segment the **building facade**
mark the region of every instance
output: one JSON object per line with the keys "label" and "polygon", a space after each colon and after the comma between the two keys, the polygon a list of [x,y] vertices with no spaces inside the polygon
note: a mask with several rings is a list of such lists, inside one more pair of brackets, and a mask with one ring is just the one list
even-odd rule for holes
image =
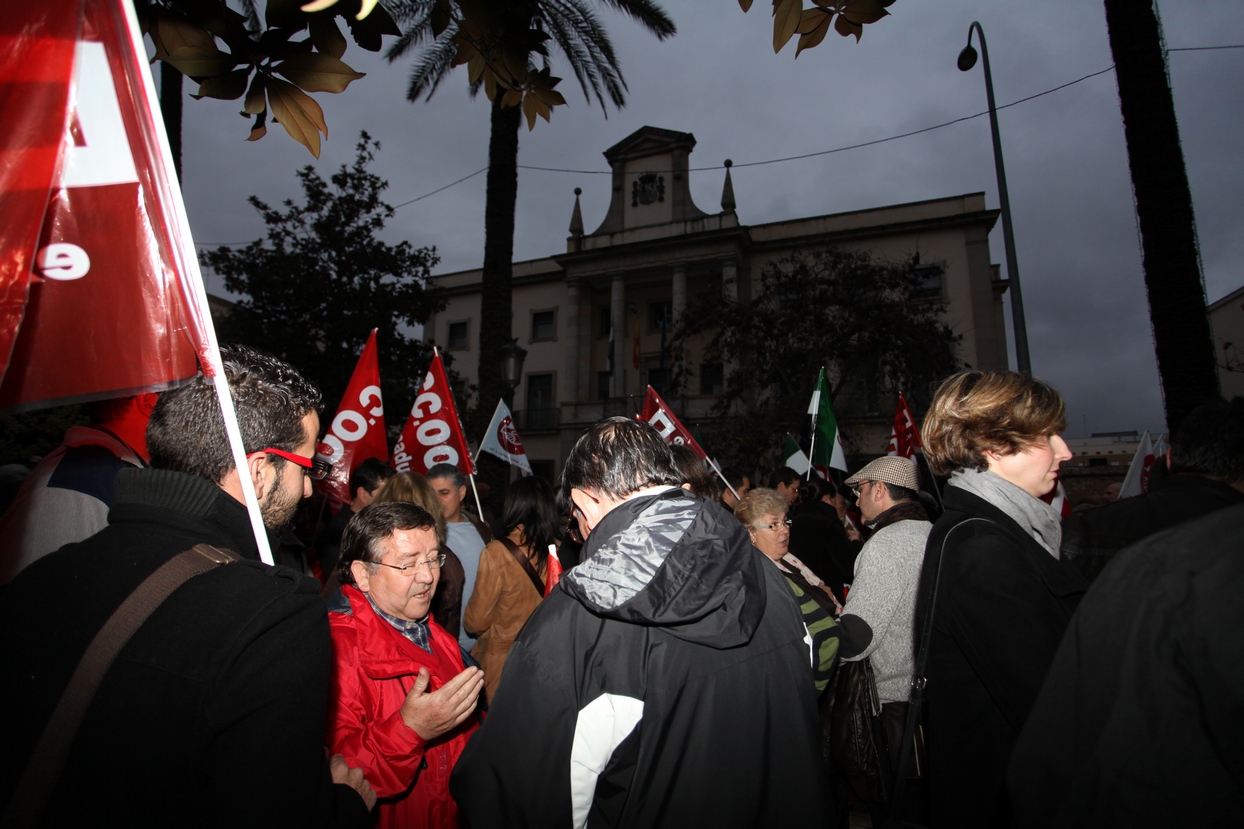
{"label": "building facade", "polygon": [[[565,253],[513,264],[513,334],[528,353],[514,401],[516,426],[538,474],[554,475],[582,428],[607,415],[638,413],[648,384],[661,388],[670,370],[663,358],[664,337],[691,301],[706,294],[730,302],[747,302],[764,265],[793,252],[831,246],[867,251],[877,258],[902,259],[918,252],[923,261],[944,263],[944,273],[931,276],[928,290],[945,303],[947,324],[961,337],[959,357],[968,365],[984,369],[1008,368],[1002,297],[1007,285],[989,259],[988,235],[998,216],[980,193],[749,226],[739,223],[727,161],[720,212],[706,213],[691,199],[689,161],[696,139],[689,134],[645,126],[603,153],[612,168],[610,205],[598,228],[586,233],[577,189]],[[425,325],[425,336],[454,356],[454,368],[473,383],[479,361],[480,269],[435,276],[449,304]],[[694,367],[692,384],[669,402],[688,426],[708,417],[721,392],[727,367],[702,362],[693,342],[683,357]],[[849,451],[869,456],[884,453],[893,407],[888,411],[842,420]],[[807,378],[809,394],[816,378]]]}
{"label": "building facade", "polygon": [[1208,306],[1208,310],[1214,343],[1220,387],[1223,397],[1228,400],[1238,396],[1244,396],[1244,287],[1240,287]]}

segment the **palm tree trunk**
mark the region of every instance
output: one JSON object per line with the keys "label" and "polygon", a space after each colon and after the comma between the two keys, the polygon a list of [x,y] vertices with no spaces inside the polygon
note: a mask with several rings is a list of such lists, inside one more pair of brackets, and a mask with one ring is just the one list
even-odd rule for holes
{"label": "palm tree trunk", "polygon": [[[487,427],[497,399],[505,398],[512,408],[512,391],[501,375],[501,348],[512,336],[512,264],[518,177],[518,140],[522,114],[519,106],[501,107],[500,96],[491,105],[491,127],[486,191],[484,261],[482,270],[478,378],[479,398],[474,414],[471,433],[480,435]],[[509,469],[502,462],[481,464],[480,475],[490,486],[494,498],[501,497]]]}
{"label": "palm tree trunk", "polygon": [[1191,198],[1157,17],[1151,0],[1103,0],[1116,73],[1143,252],[1143,262],[1157,359],[1164,397],[1168,430],[1175,430],[1184,417],[1196,404],[1219,394],[1212,339],[1207,314]]}
{"label": "palm tree trunk", "polygon": [[166,62],[161,62],[160,67],[160,106],[169,143],[175,171],[180,185],[182,178],[182,166],[181,162],[182,140],[181,128],[183,97],[182,99],[183,77],[181,72]]}

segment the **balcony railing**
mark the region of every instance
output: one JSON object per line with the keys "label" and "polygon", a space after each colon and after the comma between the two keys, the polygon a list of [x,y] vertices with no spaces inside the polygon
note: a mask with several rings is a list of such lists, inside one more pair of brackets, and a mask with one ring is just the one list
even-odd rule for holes
{"label": "balcony railing", "polygon": [[521,435],[542,432],[556,431],[560,424],[560,409],[554,408],[542,408],[536,409],[517,410],[513,414],[514,423]]}

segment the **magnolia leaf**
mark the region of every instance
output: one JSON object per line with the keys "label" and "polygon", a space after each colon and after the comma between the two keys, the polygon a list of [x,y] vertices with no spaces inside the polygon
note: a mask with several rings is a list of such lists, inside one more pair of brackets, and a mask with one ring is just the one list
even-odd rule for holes
{"label": "magnolia leaf", "polygon": [[750,8],[752,4],[753,0],[738,0],[740,7],[745,14]]}
{"label": "magnolia leaf", "polygon": [[773,44],[774,52],[778,53],[794,34],[802,16],[802,0],[776,0],[773,13],[774,19]]}
{"label": "magnolia leaf", "polygon": [[[529,131],[533,130],[537,114],[537,107],[536,109],[537,100],[535,96],[529,94],[522,97],[522,110],[527,119]],[[511,90],[512,93],[517,90]],[[510,93],[507,93],[507,99]]]}
{"label": "magnolia leaf", "polygon": [[550,107],[565,106],[567,103],[562,94],[553,89],[541,87],[536,87],[531,91],[537,96],[541,102]]}
{"label": "magnolia leaf", "polygon": [[844,15],[839,14],[834,22],[834,28],[843,37],[854,35],[858,43],[862,33],[862,26],[849,20]]}
{"label": "magnolia leaf", "polygon": [[331,15],[317,14],[309,16],[309,37],[318,52],[340,59],[346,50],[347,42],[336,22],[335,17]]}
{"label": "magnolia leaf", "polygon": [[383,44],[383,35],[397,36],[401,34],[401,30],[383,6],[377,6],[366,17],[361,19],[356,16],[345,17],[346,21],[356,44],[367,51],[378,52]]}
{"label": "magnolia leaf", "polygon": [[247,81],[251,70],[249,66],[219,76],[205,78],[200,84],[198,92],[190,97],[198,99],[208,97],[223,100],[235,100],[241,97],[247,90]]}
{"label": "magnolia leaf", "polygon": [[848,17],[850,21],[862,25],[874,23],[890,14],[879,0],[847,0],[842,5],[840,13]]}
{"label": "magnolia leaf", "polygon": [[267,0],[265,5],[264,18],[266,26],[270,28],[286,28],[299,29],[306,24],[308,19],[305,10],[301,9],[301,0]]}
{"label": "magnolia leaf", "polygon": [[[812,8],[803,10],[796,32],[800,34],[808,34],[823,23],[823,18],[826,13],[823,9],[817,8]],[[832,12],[828,13],[832,18]]]}
{"label": "magnolia leaf", "polygon": [[517,106],[520,102],[525,104],[523,92],[521,89],[511,88],[506,91],[501,101],[501,107]]}
{"label": "magnolia leaf", "polygon": [[174,48],[164,60],[183,74],[195,80],[224,74],[234,69],[238,63],[233,57],[221,51],[213,43],[208,47],[187,45]]}
{"label": "magnolia leaf", "polygon": [[266,116],[262,111],[256,118],[250,133],[246,141],[255,141],[260,139],[266,135],[266,128],[265,124]]}
{"label": "magnolia leaf", "polygon": [[312,0],[314,1],[300,6],[302,11],[308,13],[320,12],[332,7],[339,1],[337,0]]}
{"label": "magnolia leaf", "polygon": [[294,55],[274,67],[274,71],[288,79],[306,92],[320,92],[339,93],[345,90],[351,82],[365,76],[365,73],[359,73],[337,58],[330,55],[312,52]]}
{"label": "magnolia leaf", "polygon": [[266,111],[266,76],[257,72],[245,97],[243,114],[263,116]]}
{"label": "magnolia leaf", "polygon": [[827,35],[832,20],[834,16],[834,12],[822,12],[816,9],[820,18],[818,23],[811,31],[801,34],[797,46],[796,59],[803,50],[813,48],[821,43]]}
{"label": "magnolia leaf", "polygon": [[214,37],[203,28],[181,16],[161,9],[156,12],[156,24],[151,33],[156,49],[155,59],[166,60],[170,53],[182,47],[197,47],[204,50],[217,49]]}
{"label": "magnolia leaf", "polygon": [[268,97],[272,115],[293,139],[304,145],[318,159],[320,152],[320,132],[327,138],[327,128],[321,107],[308,95],[291,83],[275,79],[268,79]]}
{"label": "magnolia leaf", "polygon": [[485,93],[489,101],[495,101],[498,89],[496,78],[494,72],[488,71],[483,74],[483,80]]}
{"label": "magnolia leaf", "polygon": [[[468,80],[471,85],[477,84],[487,68],[487,63],[483,55],[478,50],[473,50],[469,55],[467,62],[468,68]],[[473,48],[469,47],[460,46],[459,55],[463,55],[463,48]]]}

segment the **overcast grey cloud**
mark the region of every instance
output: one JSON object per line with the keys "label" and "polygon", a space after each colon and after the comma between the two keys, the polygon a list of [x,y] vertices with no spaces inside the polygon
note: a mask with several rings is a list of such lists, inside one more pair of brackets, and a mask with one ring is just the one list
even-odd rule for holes
{"label": "overcast grey cloud", "polygon": [[[610,192],[602,151],[644,125],[690,132],[698,138],[692,168],[691,188],[699,207],[718,211],[725,158],[731,158],[739,221],[753,224],[984,190],[990,208],[998,205],[987,116],[872,146],[781,163],[743,165],[870,142],[980,113],[986,108],[982,68],[961,74],[954,65],[973,19],[985,28],[999,105],[1033,96],[1112,66],[1101,2],[980,0],[897,0],[889,18],[867,28],[860,42],[835,36],[794,60],[792,47],[774,56],[767,3],[744,15],[733,0],[666,0],[680,34],[661,44],[622,16],[603,11],[631,89],[629,106],[606,117],[586,103],[568,75],[561,88],[571,104],[520,137],[520,172],[515,257],[525,260],[563,251],[576,187],[589,231],[603,219]],[[1164,429],[1115,77],[1108,72],[999,112],[1034,372],[1060,387],[1069,402],[1068,434],[1125,429]],[[390,182],[389,203],[403,203],[478,171],[487,164],[488,110],[485,98],[469,99],[464,75],[449,78],[430,103],[405,102],[407,63],[392,65],[352,45],[344,59],[368,75],[340,96],[319,95],[331,130],[318,166],[324,174],[351,160],[359,129],[367,129],[384,147],[373,169]],[[1209,301],[1244,285],[1244,219],[1241,215],[1244,49],[1171,52],[1170,72],[1197,217]],[[185,108],[184,191],[195,239],[201,243],[246,242],[262,235],[262,223],[244,199],[253,193],[271,202],[300,195],[293,172],[314,160],[274,125],[262,141],[246,144],[247,122],[233,114],[236,102],[188,101]],[[482,264],[485,176],[481,175],[398,210],[388,236],[438,248],[442,273]],[[1159,5],[1169,49],[1244,44],[1244,6],[1212,0],[1167,0]],[[991,239],[994,262],[1005,262],[1000,223]],[[562,173],[529,168],[558,168],[592,172]],[[209,290],[222,291],[219,281],[209,276]]]}

